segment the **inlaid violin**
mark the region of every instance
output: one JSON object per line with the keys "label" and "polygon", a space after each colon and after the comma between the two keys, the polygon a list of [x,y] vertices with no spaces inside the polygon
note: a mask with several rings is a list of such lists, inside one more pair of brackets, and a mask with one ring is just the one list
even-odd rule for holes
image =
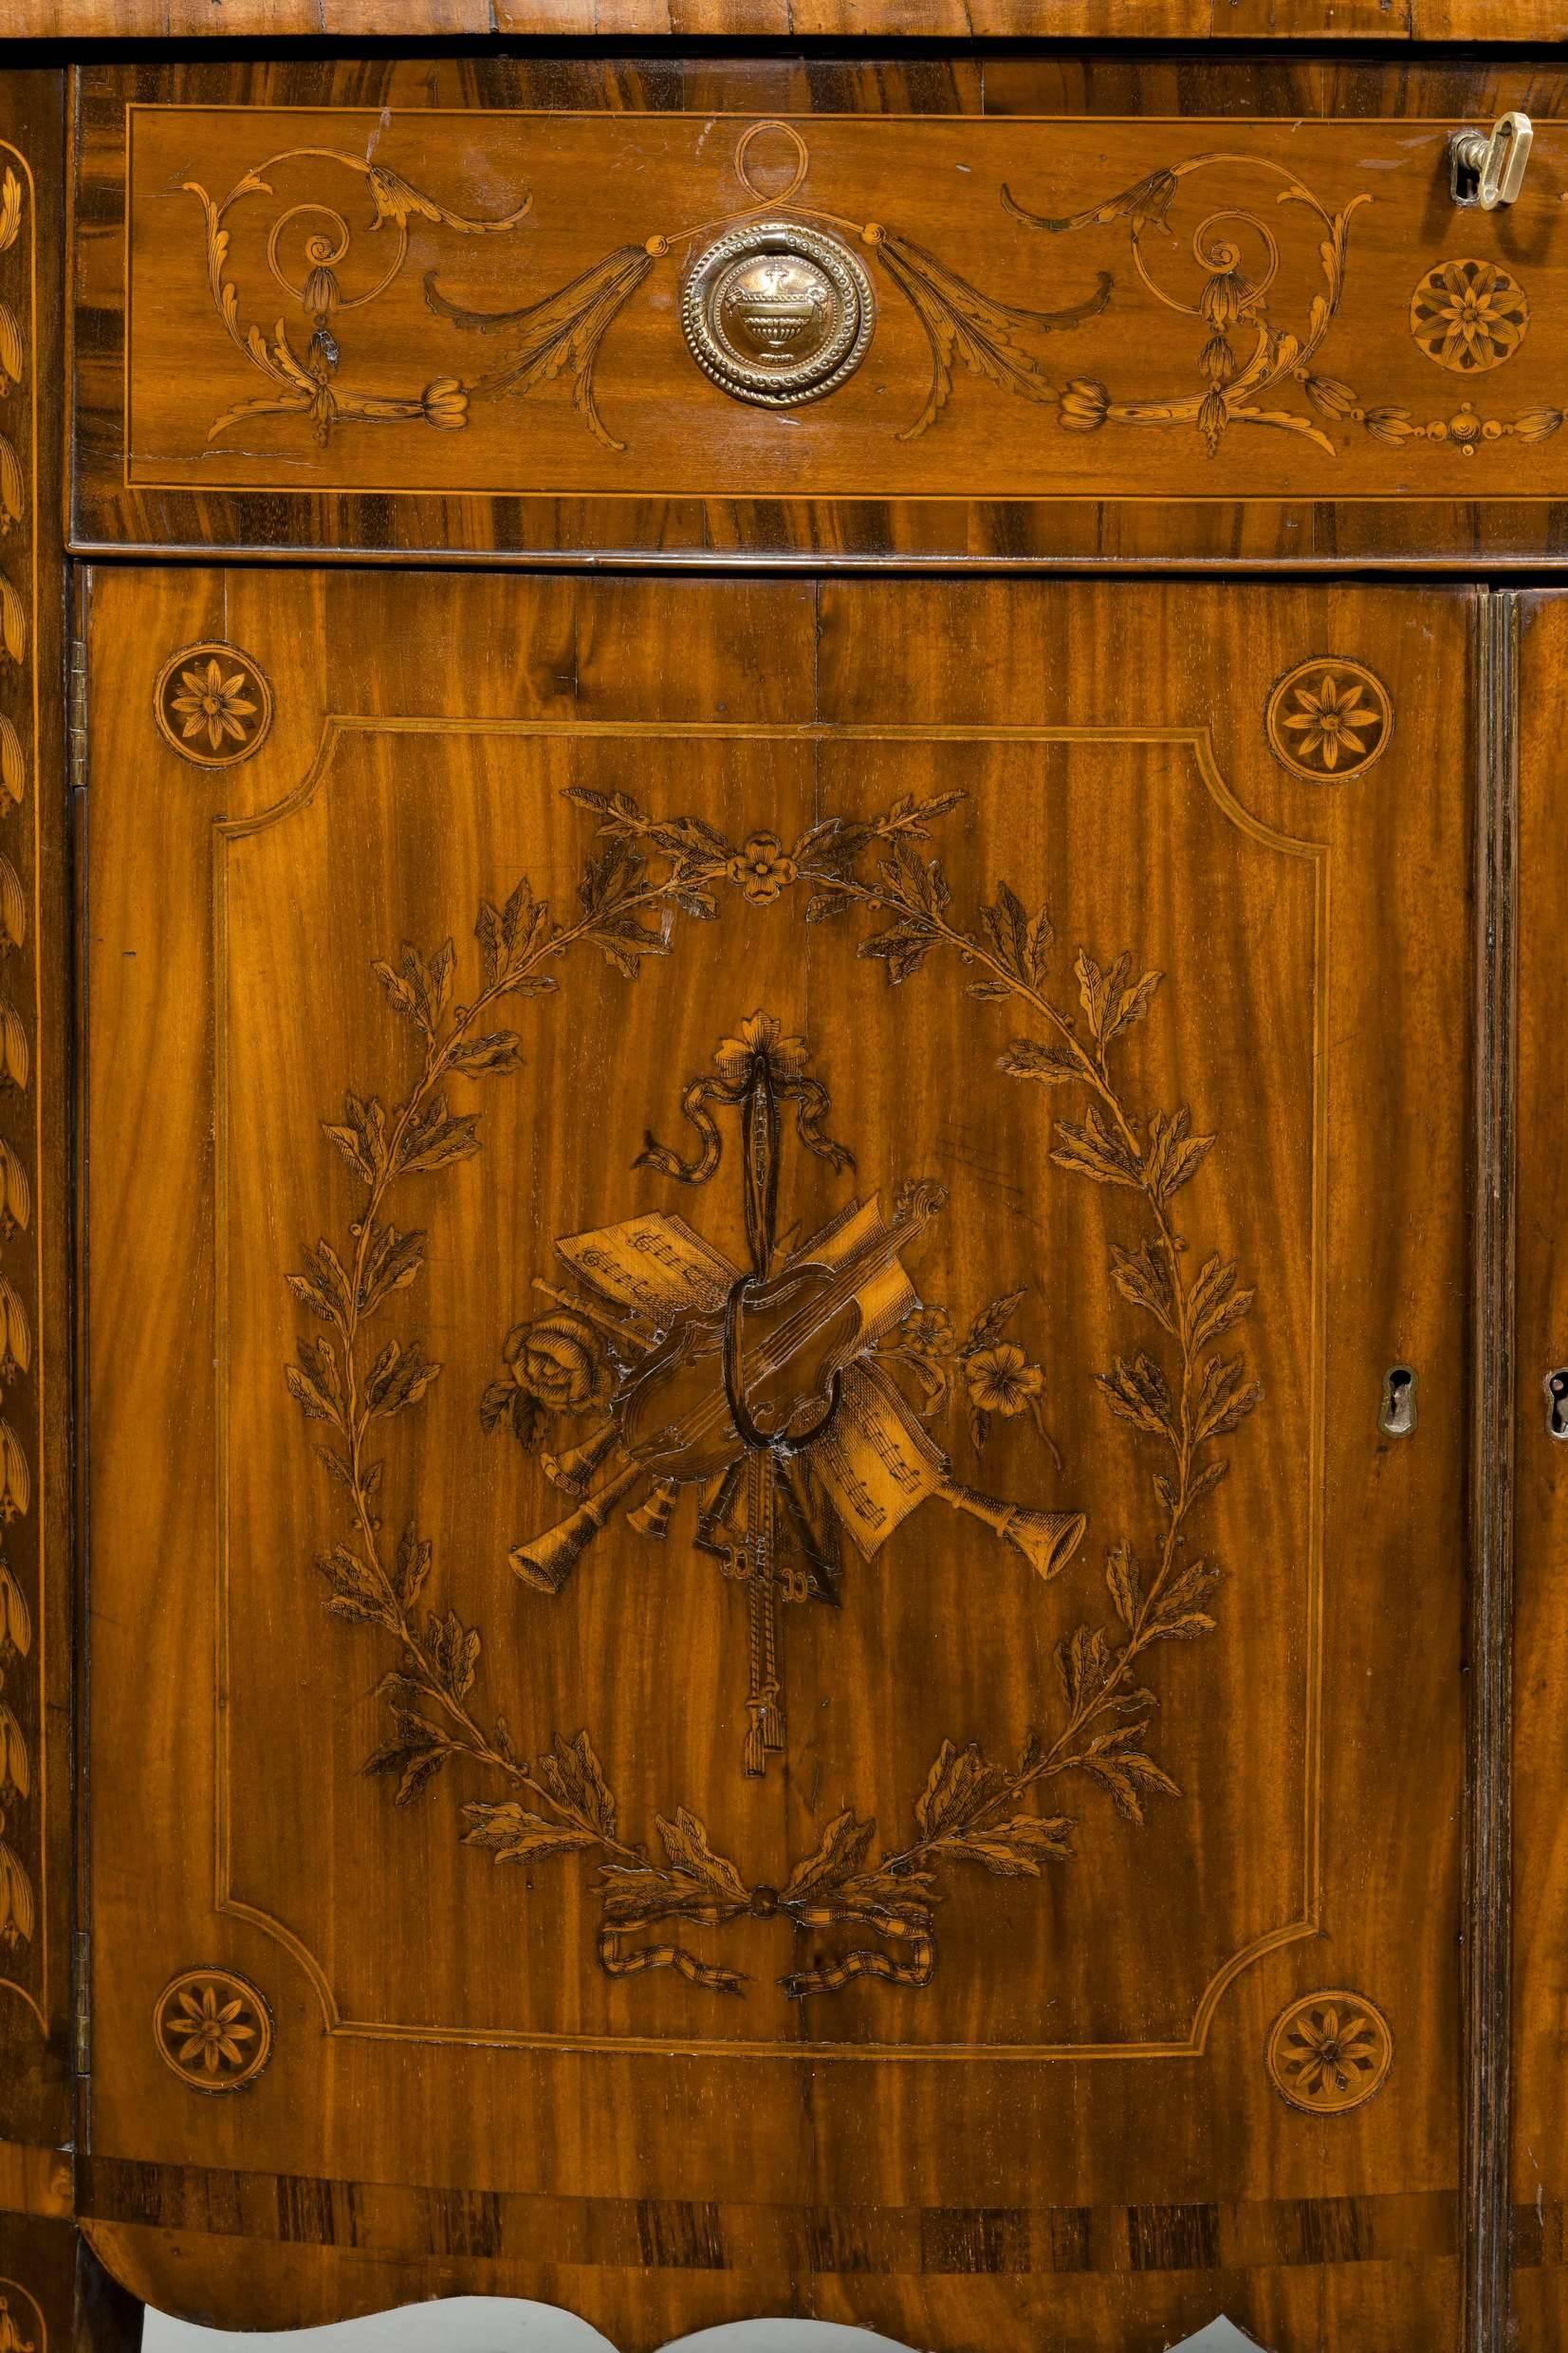
{"label": "inlaid violin", "polygon": [[945,1190],[932,1180],[917,1180],[900,1191],[892,1221],[838,1266],[813,1262],[790,1266],[774,1278],[745,1276],[736,1281],[722,1309],[686,1317],[637,1368],[622,1398],[618,1424],[619,1444],[644,1469],[683,1482],[714,1476],[745,1450],[792,1454],[823,1433],[836,1407],[841,1372],[870,1346],[862,1303],[867,1289],[946,1203]]}

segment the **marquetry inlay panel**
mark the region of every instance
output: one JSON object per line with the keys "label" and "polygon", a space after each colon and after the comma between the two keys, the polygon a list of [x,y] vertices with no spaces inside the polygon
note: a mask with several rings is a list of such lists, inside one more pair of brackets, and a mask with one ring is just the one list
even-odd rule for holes
{"label": "marquetry inlay panel", "polygon": [[[1539,125],[1527,207],[1464,216],[1467,250],[1448,251],[1430,191],[1446,171],[1447,126],[1411,125],[1369,157],[1363,122],[950,117],[410,112],[365,145],[373,118],[280,106],[230,110],[135,102],[126,111],[124,489],[264,491],[288,499],[330,490],[696,498],[1332,500],[1562,496],[1568,475],[1560,391],[1568,312],[1505,225],[1545,200],[1554,129]],[[1434,408],[1432,361],[1453,377],[1488,377],[1485,394]]]}
{"label": "marquetry inlay panel", "polygon": [[[1337,591],[641,581],[95,574],[90,1027],[115,1048],[92,1059],[94,1711],[101,1835],[126,1862],[93,1899],[100,1999],[138,2021],[94,2053],[99,2146],[123,2149],[151,2111],[173,2164],[212,2164],[224,2118],[243,2119],[248,2164],[321,2183],[458,2181],[486,2144],[513,2193],[581,2200],[585,2276],[618,2270],[609,2209],[642,2201],[648,2240],[723,2283],[718,2310],[761,2307],[761,2260],[710,2217],[743,2180],[768,2209],[919,2213],[932,2264],[972,2244],[1000,2274],[1045,2263],[1063,2209],[1140,2214],[1145,2333],[1177,2335],[1177,2242],[1217,2274],[1219,2224],[1168,2220],[1223,2147],[1279,2200],[1351,2194],[1364,2165],[1412,2195],[1458,2164],[1451,1816],[1461,1787],[1458,1723],[1438,1688],[1458,1637],[1458,1585],[1422,1585],[1430,1640],[1410,1640],[1408,1558],[1459,1544],[1464,1121],[1383,1082],[1397,1039],[1463,1055],[1467,833],[1436,789],[1470,617],[1462,593]],[[209,647],[219,696],[271,705],[254,754],[212,771],[148,739],[157,668],[202,729]],[[1427,1183],[1394,1224],[1369,1216],[1419,1117]],[[1389,1365],[1419,1379],[1420,1425],[1396,1447],[1379,1425]],[[165,1674],[183,1697],[157,1744],[139,1737],[134,1695]],[[889,2318],[913,2270],[892,2251],[861,2311]],[[1313,2137],[1343,2074],[1342,2177]],[[154,1875],[130,1827],[156,1813],[178,1876]],[[1354,1995],[1304,1995],[1327,1936]],[[1368,1847],[1347,1825],[1397,1817],[1402,1840]],[[157,1073],[160,1149],[145,1153],[145,1087]],[[146,1311],[175,1266],[181,1312]],[[148,1414],[177,1436],[149,1468]]]}

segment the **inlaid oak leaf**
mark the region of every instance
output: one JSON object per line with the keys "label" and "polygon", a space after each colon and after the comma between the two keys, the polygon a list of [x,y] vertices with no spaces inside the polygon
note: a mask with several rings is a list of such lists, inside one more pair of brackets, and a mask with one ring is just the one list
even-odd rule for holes
{"label": "inlaid oak leaf", "polygon": [[860,1869],[876,1833],[876,1823],[858,1818],[852,1809],[845,1808],[828,1824],[815,1851],[794,1865],[783,1896],[786,1902],[818,1895],[839,1885]]}
{"label": "inlaid oak leaf", "polygon": [[1072,1832],[1075,1825],[1069,1818],[1017,1815],[992,1825],[963,1831],[944,1842],[944,1850],[959,1859],[977,1862],[997,1877],[1040,1878],[1042,1863],[1067,1862],[1073,1859]]}
{"label": "inlaid oak leaf", "polygon": [[462,1814],[471,1826],[462,1834],[461,1843],[489,1851],[495,1862],[526,1862],[591,1848],[598,1843],[593,1831],[548,1821],[514,1802],[492,1805],[475,1803],[463,1806]]}
{"label": "inlaid oak leaf", "polygon": [[655,1822],[672,1869],[681,1878],[710,1889],[725,1899],[741,1903],[747,1902],[749,1890],[733,1862],[713,1850],[705,1823],[684,1806],[671,1820],[659,1815]]}

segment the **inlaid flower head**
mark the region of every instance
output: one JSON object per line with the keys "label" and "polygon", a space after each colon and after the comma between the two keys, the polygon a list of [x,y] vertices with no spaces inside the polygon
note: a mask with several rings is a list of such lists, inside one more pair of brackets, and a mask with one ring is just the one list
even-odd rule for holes
{"label": "inlaid flower head", "polygon": [[1356,731],[1368,729],[1376,723],[1377,713],[1364,701],[1357,682],[1337,680],[1327,673],[1317,684],[1299,687],[1293,693],[1298,708],[1282,721],[1286,730],[1301,735],[1301,755],[1309,761],[1318,760],[1332,773],[1346,754],[1359,758],[1367,748],[1364,734]]}
{"label": "inlaid flower head", "polygon": [[738,1034],[721,1040],[714,1055],[714,1069],[727,1084],[743,1084],[756,1056],[764,1058],[776,1089],[782,1082],[797,1080],[805,1069],[808,1054],[803,1038],[785,1034],[778,1018],[760,1010],[741,1023]]}
{"label": "inlaid flower head", "polygon": [[1023,1348],[1012,1343],[1003,1343],[967,1357],[965,1375],[971,1403],[982,1413],[996,1413],[1009,1418],[1022,1413],[1042,1389],[1044,1377],[1040,1365],[1029,1362]]}
{"label": "inlaid flower head", "polygon": [[[154,714],[165,740],[185,758],[196,766],[224,767],[247,759],[256,752],[268,733],[272,713],[271,692],[260,669],[249,655],[227,641],[215,640],[190,645],[170,656],[159,672],[154,693]],[[330,390],[323,387],[321,398],[330,402]]]}
{"label": "inlaid flower head", "polygon": [[1438,265],[1420,281],[1411,301],[1411,331],[1419,347],[1437,364],[1457,373],[1470,374],[1487,371],[1510,358],[1525,335],[1530,308],[1522,288],[1508,271],[1489,262],[1462,258]]}
{"label": "inlaid flower head", "polygon": [[1374,2067],[1377,2039],[1368,2018],[1329,2006],[1304,2014],[1285,2038],[1284,2066],[1310,2098],[1329,2093],[1342,2097],[1351,2091],[1356,2078]]}
{"label": "inlaid flower head", "polygon": [[237,1998],[220,2002],[217,1988],[210,1984],[182,1991],[169,2029],[182,2066],[198,2066],[207,2074],[215,2075],[225,2064],[237,2068],[246,2063],[245,2044],[254,2040],[255,2029],[244,2022],[244,2002]]}
{"label": "inlaid flower head", "polygon": [[454,431],[464,429],[468,418],[468,391],[458,379],[442,376],[426,386],[421,397],[421,411],[426,423],[440,430]]}
{"label": "inlaid flower head", "polygon": [[939,1306],[915,1309],[906,1318],[900,1334],[901,1343],[911,1354],[927,1359],[935,1359],[952,1354],[956,1346],[956,1334],[951,1314],[945,1308]]}
{"label": "inlaid flower head", "polygon": [[516,1327],[508,1334],[502,1352],[517,1386],[551,1412],[575,1415],[604,1407],[615,1386],[615,1371],[592,1325],[579,1315],[562,1312]]}
{"label": "inlaid flower head", "polygon": [[1391,734],[1393,713],[1388,691],[1369,668],[1353,660],[1324,657],[1300,664],[1277,683],[1266,709],[1266,732],[1273,751],[1292,772],[1314,781],[1358,778],[1384,752]]}
{"label": "inlaid flower head", "polygon": [[1354,1993],[1336,1990],[1298,1999],[1276,2021],[1267,2044],[1267,2065],[1277,2089],[1289,2103],[1313,2114],[1339,2114],[1359,2105],[1375,2094],[1388,2075],[1393,2057],[1393,2038],[1386,2019],[1375,2005]]}
{"label": "inlaid flower head", "polygon": [[228,671],[216,657],[211,657],[204,665],[180,671],[181,693],[171,698],[171,709],[181,720],[181,733],[187,741],[204,736],[212,751],[220,751],[231,738],[235,745],[244,745],[248,732],[247,722],[255,716],[258,705],[247,695],[248,680],[243,671]]}
{"label": "inlaid flower head", "polygon": [[1104,423],[1111,403],[1107,386],[1095,380],[1077,378],[1068,380],[1058,398],[1058,422],[1063,430],[1079,433],[1095,431]]}
{"label": "inlaid flower head", "polygon": [[737,853],[727,862],[727,877],[743,890],[747,899],[753,904],[768,904],[779,897],[783,889],[797,880],[797,868],[794,861],[786,854],[778,836],[764,831],[749,836]]}

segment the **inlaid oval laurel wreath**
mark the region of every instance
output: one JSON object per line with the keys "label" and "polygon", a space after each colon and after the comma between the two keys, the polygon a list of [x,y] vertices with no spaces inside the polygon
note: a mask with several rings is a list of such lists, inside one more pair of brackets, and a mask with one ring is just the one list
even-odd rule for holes
{"label": "inlaid oval laurel wreath", "polygon": [[[465,1842],[507,1863],[591,1854],[600,1873],[599,1961],[611,1976],[669,1968],[693,1985],[738,1994],[741,1975],[694,1953],[679,1932],[778,1915],[797,1932],[847,1931],[849,1950],[809,1959],[779,1980],[793,1998],[835,1991],[860,1977],[921,1988],[937,1968],[936,1909],[956,1865],[1020,1879],[1072,1858],[1076,1822],[1039,1802],[1073,1776],[1096,1786],[1134,1824],[1151,1797],[1181,1794],[1147,1746],[1155,1696],[1138,1678],[1156,1644],[1208,1635],[1219,1566],[1188,1553],[1191,1521],[1228,1466],[1219,1448],[1259,1403],[1261,1387],[1219,1343],[1253,1304],[1234,1264],[1214,1253],[1190,1266],[1173,1204],[1207,1160],[1215,1137],[1194,1132],[1188,1106],[1134,1115],[1114,1072],[1119,1042],[1149,1013],[1163,977],[1121,953],[1105,968],[1080,949],[1073,967],[1079,1004],[1069,1010],[1052,994],[1053,929],[1044,905],[1030,913],[1005,881],[966,925],[955,917],[944,867],[922,847],[960,793],[813,825],[790,847],[766,835],[737,845],[701,818],[648,814],[629,796],[571,789],[566,797],[594,813],[602,845],[584,864],[578,914],[563,921],[521,881],[502,908],[483,901],[477,917],[478,987],[454,1003],[455,947],[450,938],[428,956],[411,943],[373,969],[420,1050],[418,1076],[397,1105],[350,1093],[325,1133],[365,1189],[343,1250],[321,1238],[287,1285],[326,1332],[302,1341],[285,1378],[304,1414],[326,1432],[317,1454],[346,1500],[347,1533],[318,1560],[329,1614],[390,1636],[397,1661],[383,1682],[390,1732],[364,1769],[394,1780],[397,1805],[412,1804],[454,1762],[503,1785],[502,1800],[464,1804]],[[504,998],[554,992],[557,968],[580,947],[593,947],[629,981],[671,947],[679,919],[713,920],[722,890],[745,891],[764,841],[777,894],[805,892],[808,923],[863,912],[879,925],[858,949],[899,986],[942,950],[958,960],[970,997],[1017,1009],[1032,1027],[999,1056],[1007,1075],[1076,1096],[1078,1117],[1055,1119],[1048,1157],[1059,1169],[1140,1198],[1150,1224],[1138,1249],[1112,1248],[1111,1281],[1153,1332],[1151,1343],[1095,1377],[1109,1411],[1164,1458],[1153,1480],[1158,1516],[1144,1558],[1124,1534],[1106,1550],[1107,1623],[1080,1623],[1057,1646],[1058,1711],[1005,1755],[943,1741],[902,1833],[844,1809],[779,1889],[752,1884],[688,1806],[655,1818],[658,1852],[629,1838],[587,1731],[536,1756],[520,1749],[505,1717],[479,1713],[480,1630],[429,1603],[433,1546],[411,1516],[394,1547],[383,1534],[385,1423],[415,1405],[441,1372],[416,1343],[389,1338],[373,1353],[369,1328],[420,1275],[427,1237],[391,1221],[393,1188],[475,1154],[479,1115],[451,1107],[449,1084],[515,1071],[523,1057],[516,1031],[489,1026]]]}

